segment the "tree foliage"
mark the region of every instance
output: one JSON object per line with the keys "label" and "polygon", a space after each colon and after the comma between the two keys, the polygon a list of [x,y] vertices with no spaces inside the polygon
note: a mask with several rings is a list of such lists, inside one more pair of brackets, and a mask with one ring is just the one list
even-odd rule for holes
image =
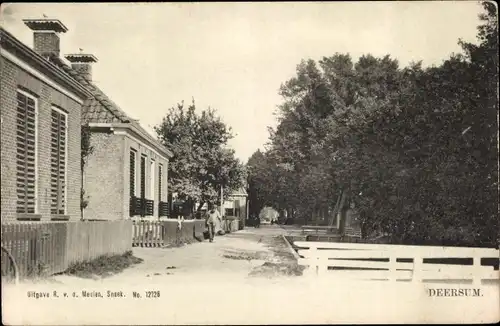
{"label": "tree foliage", "polygon": [[216,114],[215,110],[209,108],[197,114],[194,100],[187,108],[183,103],[169,109],[168,113],[155,129],[161,142],[170,148],[174,155],[169,164],[169,190],[178,194],[179,198],[192,204],[196,201],[202,204],[206,202],[220,203],[219,195],[221,187],[225,188],[223,192],[225,199],[235,190],[244,185],[246,177],[246,172],[244,166],[235,156],[233,150],[226,148],[227,142],[233,137],[230,129]]}
{"label": "tree foliage", "polygon": [[462,42],[463,54],[453,54],[440,65],[424,68],[419,61],[401,69],[397,61],[388,56],[377,58],[371,55],[364,55],[355,62],[348,54],[335,54],[316,62],[312,60],[302,61],[297,67],[297,75],[283,84],[280,91],[283,100],[278,112],[278,128],[271,130],[269,151],[259,154],[258,164],[249,161],[249,171],[263,171],[266,164],[269,171],[258,175],[250,173],[253,190],[266,195],[266,203],[278,207],[286,206],[307,219],[319,210],[332,211],[340,189],[348,193],[349,203],[354,203],[358,209],[364,236],[373,232],[389,233],[395,243],[495,245],[499,235],[498,206],[497,114],[498,110],[498,24],[495,4],[486,1],[478,30],[478,45]]}
{"label": "tree foliage", "polygon": [[84,181],[84,177],[85,167],[89,156],[94,152],[94,148],[91,144],[91,132],[90,128],[88,124],[84,124],[81,128],[81,184],[80,199],[81,219],[84,220],[84,210],[88,205],[89,201],[89,197],[85,196]]}

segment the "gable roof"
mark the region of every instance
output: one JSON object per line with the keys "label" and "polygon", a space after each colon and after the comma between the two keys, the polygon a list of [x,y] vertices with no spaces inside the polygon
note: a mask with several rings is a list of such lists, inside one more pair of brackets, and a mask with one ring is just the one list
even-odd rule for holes
{"label": "gable roof", "polygon": [[[7,48],[15,53],[27,58],[35,66],[49,73],[51,78],[59,83],[69,87],[85,99],[82,109],[82,122],[111,123],[119,123],[122,127],[127,126],[131,128],[139,134],[141,138],[171,157],[174,156],[172,152],[148,132],[136,121],[131,118],[99,88],[76,71],[59,57],[55,55],[47,58],[39,54],[31,48],[20,41],[2,27],[0,27],[0,41],[2,48]],[[2,56],[6,54],[2,52]]]}
{"label": "gable roof", "polygon": [[246,189],[243,187],[239,187],[241,188],[237,188],[239,189],[235,191],[230,194],[230,196],[248,196]]}
{"label": "gable roof", "polygon": [[23,43],[2,27],[0,25],[0,45],[2,49],[2,57],[10,53],[15,56],[20,58],[31,67],[42,72],[54,82],[65,87],[69,90],[76,93],[82,100],[91,97],[92,95],[89,90],[76,80],[66,70],[62,69],[57,63],[52,60],[48,60],[28,46]]}
{"label": "gable roof", "polygon": [[135,120],[131,118],[97,86],[89,80],[84,77],[65,63],[60,57],[55,57],[51,59],[55,61],[58,66],[70,75],[87,89],[89,90],[92,96],[87,99],[82,107],[82,123],[95,123],[118,124],[122,125],[126,124],[138,131],[142,137],[150,143],[162,149],[167,153],[169,157],[173,157],[173,153],[159,141],[151,135]]}

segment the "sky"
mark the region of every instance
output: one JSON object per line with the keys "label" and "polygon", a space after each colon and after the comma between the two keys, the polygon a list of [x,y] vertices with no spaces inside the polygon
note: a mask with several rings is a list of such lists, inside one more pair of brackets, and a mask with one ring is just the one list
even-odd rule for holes
{"label": "sky", "polygon": [[23,24],[22,19],[47,17],[58,19],[68,28],[68,32],[61,35],[61,54],[74,53],[80,49],[99,58],[93,67],[93,80],[113,101],[154,135],[153,126],[158,125],[169,109],[182,101],[189,104],[194,97],[198,110],[213,108],[227,125],[231,127],[235,136],[228,145],[236,150],[236,156],[245,162],[254,151],[264,148],[269,136],[267,126],[276,127],[275,110],[282,100],[278,93],[280,85],[294,76],[296,67],[302,59],[318,59],[337,53],[350,53],[355,60],[361,55],[369,53],[379,57],[389,54],[404,66],[413,61],[422,61],[424,65],[439,64],[451,54],[461,52],[457,39],[474,42],[481,6],[475,1],[402,1],[398,2],[372,2],[202,3],[26,3],[2,4],[1,25],[28,46],[33,46],[33,32]]}

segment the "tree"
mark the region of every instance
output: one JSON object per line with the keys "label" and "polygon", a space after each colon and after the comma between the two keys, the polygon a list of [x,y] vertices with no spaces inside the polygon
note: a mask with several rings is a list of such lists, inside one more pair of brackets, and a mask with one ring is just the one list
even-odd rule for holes
{"label": "tree", "polygon": [[178,193],[180,199],[186,201],[189,211],[193,212],[195,202],[200,203],[199,210],[206,201],[220,204],[219,194],[222,186],[224,190],[224,197],[230,196],[230,192],[244,185],[246,177],[244,166],[234,155],[234,151],[225,148],[228,140],[232,138],[231,129],[218,117],[213,109],[203,110],[201,114],[197,114],[194,99],[192,104],[187,107],[182,103],[170,109],[159,125],[154,128],[161,142],[170,148],[174,155],[169,164],[169,186],[172,192]]}
{"label": "tree", "polygon": [[266,203],[266,186],[270,184],[264,181],[265,174],[268,170],[265,164],[266,163],[264,153],[258,150],[252,154],[248,160],[246,166],[248,174],[248,188],[249,212],[250,216],[257,215],[264,207]]}
{"label": "tree", "polygon": [[286,204],[296,209],[303,218],[308,219],[319,212],[328,212],[334,208],[340,189],[347,187],[351,178],[344,165],[332,169],[339,155],[352,153],[352,145],[348,142],[355,139],[349,136],[356,131],[356,125],[366,120],[364,116],[391,101],[397,89],[398,75],[398,63],[387,56],[379,60],[371,56],[362,56],[355,65],[349,55],[337,54],[323,58],[318,65],[312,60],[301,62],[297,67],[297,76],[283,84],[280,91],[285,102],[280,106],[278,127],[271,134],[271,151],[279,163],[291,165],[289,177],[293,179],[291,191],[286,197]]}
{"label": "tree", "polygon": [[277,204],[295,208],[307,217],[319,210],[331,209],[335,205],[340,189],[346,196],[345,205],[355,204],[358,209],[364,237],[373,232],[383,232],[390,235],[393,243],[403,243],[455,245],[495,245],[499,235],[498,210],[497,120],[498,104],[498,44],[496,6],[486,1],[478,30],[478,45],[461,42],[465,54],[452,55],[440,65],[424,68],[418,62],[401,69],[389,56],[378,58],[366,54],[354,62],[348,54],[335,54],[319,61],[319,65],[311,60],[301,62],[297,67],[297,75],[283,84],[280,93],[284,100],[279,109],[277,129],[271,131],[270,149],[263,156],[272,163],[266,177],[256,178],[254,188],[271,191],[269,198]]}

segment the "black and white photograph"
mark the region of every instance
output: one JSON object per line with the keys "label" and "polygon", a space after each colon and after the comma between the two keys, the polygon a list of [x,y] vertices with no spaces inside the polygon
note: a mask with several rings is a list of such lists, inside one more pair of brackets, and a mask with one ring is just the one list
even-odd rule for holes
{"label": "black and white photograph", "polygon": [[499,113],[498,6],[494,1],[449,1],[166,2],[1,3],[0,10],[1,218],[2,324],[7,325],[207,325],[500,323]]}

